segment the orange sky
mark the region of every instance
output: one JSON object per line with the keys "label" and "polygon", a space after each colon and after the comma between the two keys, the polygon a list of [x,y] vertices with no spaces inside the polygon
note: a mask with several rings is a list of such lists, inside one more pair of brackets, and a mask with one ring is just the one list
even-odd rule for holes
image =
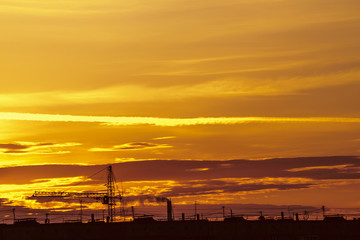
{"label": "orange sky", "polygon": [[[333,207],[360,207],[357,192],[360,185],[358,159],[360,148],[360,37],[359,0],[248,0],[204,1],[126,0],[50,1],[0,0],[0,198],[5,206],[47,207],[25,197],[36,190],[58,190],[81,181],[107,164],[113,164],[130,197],[134,198],[150,194],[172,197],[177,204],[192,203],[195,199],[210,204],[220,203],[293,204],[319,206],[323,204]],[[102,184],[91,182],[75,189],[79,191],[97,188]],[[240,167],[233,163],[233,159],[252,160]],[[61,165],[68,165],[66,171],[58,171]],[[48,205],[49,208],[64,206],[58,203]],[[152,168],[161,170],[150,173],[144,170]],[[328,156],[348,156],[334,159]],[[273,173],[268,174],[269,167],[273,167]],[[82,169],[70,174],[71,169]],[[90,164],[93,171],[85,170]],[[281,162],[273,158],[285,158]]]}

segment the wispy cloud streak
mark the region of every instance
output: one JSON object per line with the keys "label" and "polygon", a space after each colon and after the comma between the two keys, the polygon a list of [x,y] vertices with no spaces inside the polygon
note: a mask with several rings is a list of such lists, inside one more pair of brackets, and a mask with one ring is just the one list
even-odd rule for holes
{"label": "wispy cloud streak", "polygon": [[59,150],[66,147],[70,147],[82,145],[79,143],[46,143],[42,142],[38,143],[34,142],[16,142],[14,143],[9,143],[1,144],[0,142],[0,154],[20,155],[41,154],[61,154],[70,153],[70,151],[64,150]]}
{"label": "wispy cloud streak", "polygon": [[104,116],[87,116],[71,115],[49,114],[19,113],[9,112],[0,112],[0,120],[12,120],[35,121],[60,122],[85,122],[100,123],[108,125],[143,125],[166,126],[180,126],[203,125],[213,125],[236,124],[255,122],[304,122],[327,123],[360,123],[360,118],[318,117],[209,117],[187,118],[171,118],[149,117],[138,117]]}
{"label": "wispy cloud streak", "polygon": [[115,151],[130,150],[140,150],[153,149],[166,148],[170,148],[173,146],[166,144],[159,144],[147,142],[136,142],[132,143],[126,143],[121,145],[117,145],[110,148],[93,148],[88,151],[99,152]]}

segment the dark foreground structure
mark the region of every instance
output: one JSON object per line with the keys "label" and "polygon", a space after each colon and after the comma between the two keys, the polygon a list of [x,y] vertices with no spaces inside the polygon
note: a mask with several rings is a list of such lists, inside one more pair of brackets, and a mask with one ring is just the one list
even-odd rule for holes
{"label": "dark foreground structure", "polygon": [[341,215],[325,216],[325,207],[322,207],[324,220],[318,221],[300,221],[298,213],[295,218],[285,218],[283,211],[279,220],[267,219],[261,214],[257,220],[246,220],[241,216],[235,216],[225,217],[223,208],[224,221],[213,221],[201,220],[199,214],[196,214],[196,220],[186,220],[183,212],[181,221],[174,221],[174,217],[171,200],[166,198],[161,199],[167,202],[167,221],[157,221],[148,216],[136,218],[132,207],[133,222],[114,222],[115,204],[115,199],[121,200],[121,196],[115,196],[115,180],[112,167],[108,165],[107,170],[108,174],[107,193],[89,192],[35,192],[33,197],[50,197],[94,198],[108,205],[108,217],[100,221],[96,220],[93,214],[89,223],[82,223],[82,210],[80,222],[68,222],[51,224],[46,214],[45,224],[39,224],[35,218],[29,218],[17,219],[13,208],[14,224],[0,224],[0,240],[123,240],[360,240],[360,219],[347,221]]}
{"label": "dark foreground structure", "polygon": [[91,223],[65,223],[51,224],[21,223],[9,225],[0,225],[0,240],[23,240],[27,239],[36,240],[103,240],[107,239],[122,240],[231,240],[321,240],[360,240],[360,220],[346,220],[342,218],[326,219],[323,221],[296,221],[288,219],[282,220],[266,220],[250,221],[234,219],[235,220],[221,221],[141,221],[110,223],[97,222]]}

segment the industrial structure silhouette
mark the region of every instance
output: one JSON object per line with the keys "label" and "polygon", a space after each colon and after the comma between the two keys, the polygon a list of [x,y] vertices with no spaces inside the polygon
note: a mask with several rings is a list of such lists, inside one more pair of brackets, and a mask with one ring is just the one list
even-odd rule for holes
{"label": "industrial structure silhouette", "polygon": [[309,220],[307,211],[302,214],[304,219],[300,219],[298,212],[286,218],[283,211],[277,219],[264,216],[261,211],[256,220],[247,219],[243,216],[234,215],[231,209],[229,217],[225,213],[225,207],[222,207],[223,219],[214,221],[202,217],[196,211],[196,202],[195,206],[195,213],[189,220],[182,212],[181,219],[177,220],[174,217],[173,207],[171,199],[159,197],[155,200],[159,202],[166,202],[167,210],[167,220],[156,220],[150,215],[136,216],[134,207],[131,207],[132,217],[131,221],[116,221],[115,205],[123,199],[117,187],[116,180],[111,166],[106,167],[107,175],[106,192],[73,192],[67,191],[57,192],[37,191],[33,194],[33,198],[44,198],[79,199],[81,204],[83,199],[92,199],[99,200],[107,206],[108,214],[105,219],[97,220],[92,213],[90,221],[84,221],[81,206],[80,219],[61,223],[51,223],[48,212],[43,225],[39,223],[36,218],[16,218],[16,208],[13,209],[13,224],[0,224],[0,240],[18,240],[23,239],[46,240],[67,240],[71,239],[86,240],[118,239],[123,240],[176,239],[199,240],[221,240],[240,239],[269,240],[339,240],[347,239],[352,240],[360,239],[360,219],[346,220],[342,215],[326,215],[326,209],[324,205],[320,210],[323,216],[322,220]]}

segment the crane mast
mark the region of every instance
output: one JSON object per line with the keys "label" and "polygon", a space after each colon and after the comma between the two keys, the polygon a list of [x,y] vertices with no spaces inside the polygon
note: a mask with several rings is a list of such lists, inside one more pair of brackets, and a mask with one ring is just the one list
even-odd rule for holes
{"label": "crane mast", "polygon": [[113,222],[115,214],[115,207],[116,203],[115,198],[115,177],[112,171],[112,165],[108,166],[107,184],[107,188],[108,204],[107,202],[108,208],[108,215],[110,218],[110,222]]}
{"label": "crane mast", "polygon": [[117,197],[116,190],[115,186],[116,186],[115,176],[112,170],[112,166],[111,165],[107,167],[107,184],[106,182],[107,191],[106,193],[102,192],[77,192],[57,191],[59,192],[51,191],[35,191],[32,197],[48,197],[71,198],[90,198],[103,201],[101,203],[108,205],[108,221],[113,223],[115,215],[116,199],[122,200],[120,193]]}

